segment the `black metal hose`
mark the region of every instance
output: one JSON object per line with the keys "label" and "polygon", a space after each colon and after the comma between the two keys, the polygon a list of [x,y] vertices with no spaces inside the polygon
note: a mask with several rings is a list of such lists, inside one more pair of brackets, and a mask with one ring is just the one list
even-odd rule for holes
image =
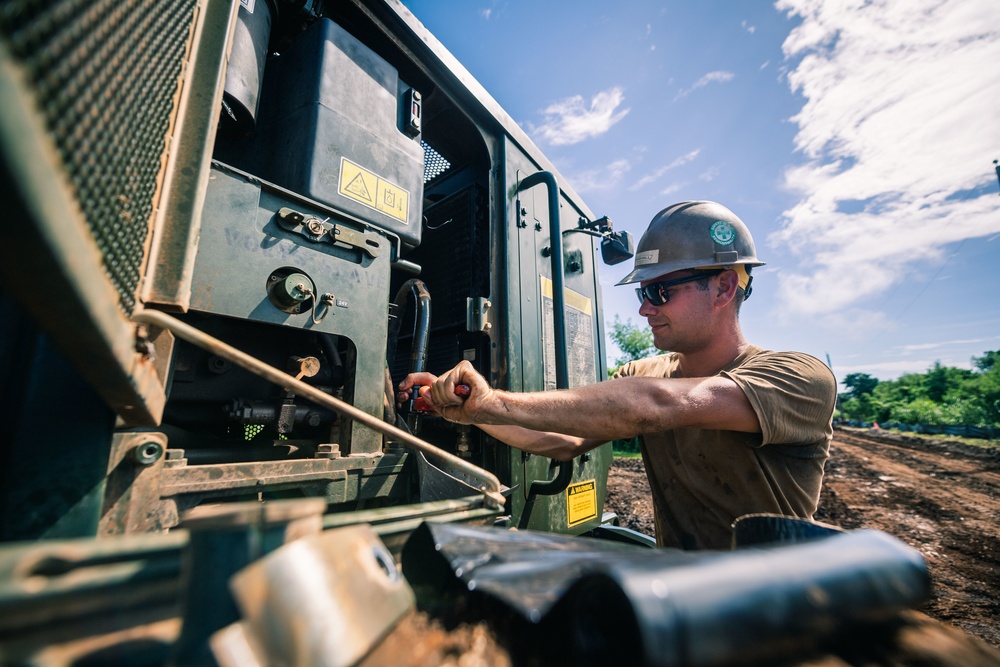
{"label": "black metal hose", "polygon": [[411,349],[409,373],[426,371],[431,320],[431,298],[428,290],[424,282],[418,279],[410,279],[404,283],[398,291],[394,301],[401,310],[405,305],[407,293],[412,294],[415,304],[413,341]]}
{"label": "black metal hose", "polygon": [[[408,373],[423,372],[427,370],[427,362],[431,321],[431,299],[428,289],[423,281],[418,279],[410,279],[403,283],[396,295],[394,302],[398,316],[401,320],[405,311],[405,307],[409,297],[413,298],[415,309],[414,313],[413,337]],[[412,398],[408,420],[408,424],[411,430],[416,433],[420,430],[420,415],[412,409]],[[394,353],[399,327],[397,324],[390,338],[389,354]],[[414,391],[413,398],[417,397]]]}

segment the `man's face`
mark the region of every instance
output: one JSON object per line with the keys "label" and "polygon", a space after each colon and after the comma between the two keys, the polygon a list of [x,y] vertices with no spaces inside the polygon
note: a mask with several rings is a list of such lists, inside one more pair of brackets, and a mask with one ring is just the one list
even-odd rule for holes
{"label": "man's face", "polygon": [[[710,338],[711,328],[711,313],[710,290],[705,290],[701,281],[692,281],[666,288],[667,303],[657,306],[652,304],[649,299],[645,297],[638,313],[646,318],[652,332],[655,346],[661,350],[688,353],[696,351],[705,345]],[[639,284],[643,287],[657,283],[676,280],[696,275],[697,271],[687,270],[673,272]],[[705,279],[711,284],[715,277]]]}

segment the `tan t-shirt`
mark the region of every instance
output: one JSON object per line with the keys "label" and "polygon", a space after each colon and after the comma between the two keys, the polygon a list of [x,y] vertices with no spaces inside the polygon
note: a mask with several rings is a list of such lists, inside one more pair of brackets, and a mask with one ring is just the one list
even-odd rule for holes
{"label": "tan t-shirt", "polygon": [[[770,351],[752,345],[718,374],[733,381],[744,391],[761,424],[761,434],[687,428],[640,435],[641,450],[653,495],[657,545],[687,549],[728,549],[731,545],[731,525],[737,517],[752,513],[777,513],[810,519],[816,509],[832,433],[831,420],[836,398],[836,381],[831,371],[819,360],[803,353]],[[672,353],[627,363],[615,376],[678,377],[678,356]]]}

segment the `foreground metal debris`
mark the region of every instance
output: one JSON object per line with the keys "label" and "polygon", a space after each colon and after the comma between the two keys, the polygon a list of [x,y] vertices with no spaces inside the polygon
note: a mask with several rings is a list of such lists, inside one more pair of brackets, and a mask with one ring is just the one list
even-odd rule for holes
{"label": "foreground metal debris", "polygon": [[212,640],[213,653],[222,667],[252,667],[283,664],[319,667],[349,667],[363,657],[414,604],[413,593],[397,569],[390,553],[367,525],[333,530],[290,544],[244,569],[232,578],[230,585],[244,619],[217,632]]}

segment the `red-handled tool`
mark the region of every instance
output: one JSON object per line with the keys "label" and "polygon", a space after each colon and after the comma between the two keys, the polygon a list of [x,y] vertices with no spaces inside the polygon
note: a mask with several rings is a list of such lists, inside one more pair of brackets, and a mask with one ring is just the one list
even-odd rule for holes
{"label": "red-handled tool", "polygon": [[[423,397],[419,394],[420,386],[413,386],[413,395],[412,408],[414,411],[427,413],[434,412],[434,411]],[[457,397],[466,398],[471,394],[471,388],[467,385],[461,384],[456,386],[454,392]]]}

